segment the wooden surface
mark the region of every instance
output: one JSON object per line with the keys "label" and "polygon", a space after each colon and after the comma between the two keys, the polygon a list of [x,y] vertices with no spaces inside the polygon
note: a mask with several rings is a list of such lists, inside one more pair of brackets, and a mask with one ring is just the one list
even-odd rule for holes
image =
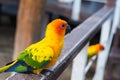
{"label": "wooden surface", "polygon": [[[56,65],[51,68],[51,69],[55,71],[53,72],[46,71],[42,74],[46,76],[42,79],[44,80],[56,80],[60,74],[64,71],[67,66],[71,63],[74,58],[78,53],[85,45],[96,33],[100,30],[101,26],[98,26],[103,23],[108,17],[109,16],[112,14],[113,10],[113,8],[109,8],[105,6],[105,7],[100,10],[92,16],[83,22],[81,25],[77,26],[77,28],[76,28],[69,34],[65,37],[65,45],[59,60],[56,64]],[[16,77],[22,79],[21,76],[18,75],[20,74],[16,74],[16,75],[8,79],[11,80],[16,80],[15,76]],[[29,75],[31,76],[27,76],[30,78],[33,77],[34,76]],[[31,79],[26,79],[29,80]],[[89,28],[88,26],[89,24]],[[36,77],[35,75],[34,78],[35,77]],[[25,79],[24,77],[23,79]]]}
{"label": "wooden surface", "polygon": [[43,12],[44,12],[44,8],[45,0],[35,0],[37,1],[31,0],[20,0],[20,4],[18,13],[17,22],[17,26],[15,39],[14,52],[14,56],[13,60],[14,59],[17,57],[18,53],[19,53],[32,43],[41,38],[42,30],[41,24]]}

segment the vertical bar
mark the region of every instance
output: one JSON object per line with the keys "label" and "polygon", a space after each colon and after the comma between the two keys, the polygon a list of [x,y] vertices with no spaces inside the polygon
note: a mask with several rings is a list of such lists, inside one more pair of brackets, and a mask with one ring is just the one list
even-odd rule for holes
{"label": "vertical bar", "polygon": [[108,19],[102,26],[102,29],[101,34],[100,43],[104,45],[105,49],[105,50],[101,52],[98,56],[97,65],[96,72],[93,78],[93,80],[103,80],[104,78],[104,73],[105,67],[108,57],[111,44],[112,40],[111,38],[113,38],[109,36],[111,36],[111,30],[110,32],[111,28],[111,24],[112,18],[111,17],[109,18]]}
{"label": "vertical bar", "polygon": [[84,70],[85,72],[85,68],[87,61],[87,51],[89,43],[86,44],[86,45],[79,53],[75,58],[73,61],[72,71],[71,80],[84,80],[85,78],[85,74]]}
{"label": "vertical bar", "polygon": [[104,47],[107,42],[109,38],[111,28],[112,16],[106,20],[102,26],[101,34],[100,39],[100,43],[104,45]]}
{"label": "vertical bar", "polygon": [[115,9],[113,20],[113,27],[112,32],[115,33],[117,25],[118,26],[120,22],[120,0],[116,0],[116,4]]}
{"label": "vertical bar", "polygon": [[81,5],[82,0],[74,0],[73,5],[71,18],[76,21],[78,21],[80,19],[80,15]]}

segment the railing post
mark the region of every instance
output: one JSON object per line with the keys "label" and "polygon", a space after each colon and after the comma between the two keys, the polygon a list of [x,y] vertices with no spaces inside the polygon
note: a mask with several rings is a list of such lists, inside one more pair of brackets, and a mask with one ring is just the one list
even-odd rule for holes
{"label": "railing post", "polygon": [[85,47],[80,51],[73,61],[72,72],[71,76],[71,80],[84,80],[85,78],[85,68],[87,61],[87,50],[89,43],[87,43]]}
{"label": "railing post", "polygon": [[120,23],[120,0],[116,0],[116,4],[115,9],[113,20],[113,27],[112,32],[115,33],[116,29],[116,28]]}
{"label": "railing post", "polygon": [[80,13],[82,0],[74,0],[72,11],[72,13],[71,18],[76,21],[78,21],[80,18]]}
{"label": "railing post", "polygon": [[101,36],[100,41],[100,43],[104,45],[105,49],[105,50],[101,52],[98,56],[97,65],[96,72],[94,76],[93,80],[103,80],[104,78],[104,73],[105,67],[109,53],[110,48],[110,44],[108,44],[108,40],[110,40],[110,37],[109,37],[111,33],[110,31],[111,29],[111,22],[112,18],[110,17],[102,26]]}

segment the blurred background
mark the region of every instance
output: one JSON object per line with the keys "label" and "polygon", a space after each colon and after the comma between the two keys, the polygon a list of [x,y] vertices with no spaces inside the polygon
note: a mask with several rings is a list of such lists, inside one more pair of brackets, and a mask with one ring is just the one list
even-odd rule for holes
{"label": "blurred background", "polygon": [[[44,37],[44,33],[46,24],[54,19],[59,18],[66,20],[72,26],[72,30],[73,29],[102,8],[106,5],[110,6],[113,5],[115,6],[114,10],[119,12],[120,7],[118,6],[117,8],[116,4],[117,0],[42,0],[0,0],[0,67],[2,67],[2,66],[16,58],[16,57],[19,53],[20,52],[32,43],[38,41]],[[105,77],[109,77],[109,75],[107,74],[110,74],[114,77],[113,79],[109,79],[105,78],[105,80],[120,80],[120,63],[115,61],[120,61],[120,49],[119,51],[120,43],[120,31],[119,26],[120,23],[119,18],[117,22],[118,22],[117,29],[115,32],[115,34],[111,48],[110,53],[112,53],[113,54],[109,56],[105,71]],[[68,67],[58,79],[59,80],[70,80],[72,64],[72,62]],[[95,62],[90,69],[87,74],[85,80],[92,80],[93,74],[94,76],[96,66],[96,62]],[[90,44],[94,44],[99,42],[100,36],[100,32],[98,32],[94,38],[95,39],[91,40]],[[0,80],[4,80],[11,74],[9,73],[2,73],[4,74],[0,74]],[[112,68],[112,73],[109,73],[107,71],[107,70],[108,66],[111,71]],[[112,66],[114,65],[109,63],[110,61],[114,63],[115,62],[114,66]],[[118,19],[119,17],[119,13],[117,17]],[[75,15],[80,14],[76,17]],[[78,3],[75,3],[75,1],[77,2],[78,1]],[[79,3],[81,1],[81,3],[80,5]]]}

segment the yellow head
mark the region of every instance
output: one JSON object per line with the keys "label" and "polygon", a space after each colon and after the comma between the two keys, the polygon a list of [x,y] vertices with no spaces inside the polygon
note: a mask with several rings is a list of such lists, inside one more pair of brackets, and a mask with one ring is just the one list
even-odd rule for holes
{"label": "yellow head", "polygon": [[56,35],[60,37],[60,36],[63,37],[64,37],[66,30],[67,29],[71,30],[70,29],[70,27],[69,27],[67,22],[64,20],[58,19],[56,19],[54,20],[47,25],[46,33],[46,37],[47,36],[53,37],[51,36],[55,37]]}

